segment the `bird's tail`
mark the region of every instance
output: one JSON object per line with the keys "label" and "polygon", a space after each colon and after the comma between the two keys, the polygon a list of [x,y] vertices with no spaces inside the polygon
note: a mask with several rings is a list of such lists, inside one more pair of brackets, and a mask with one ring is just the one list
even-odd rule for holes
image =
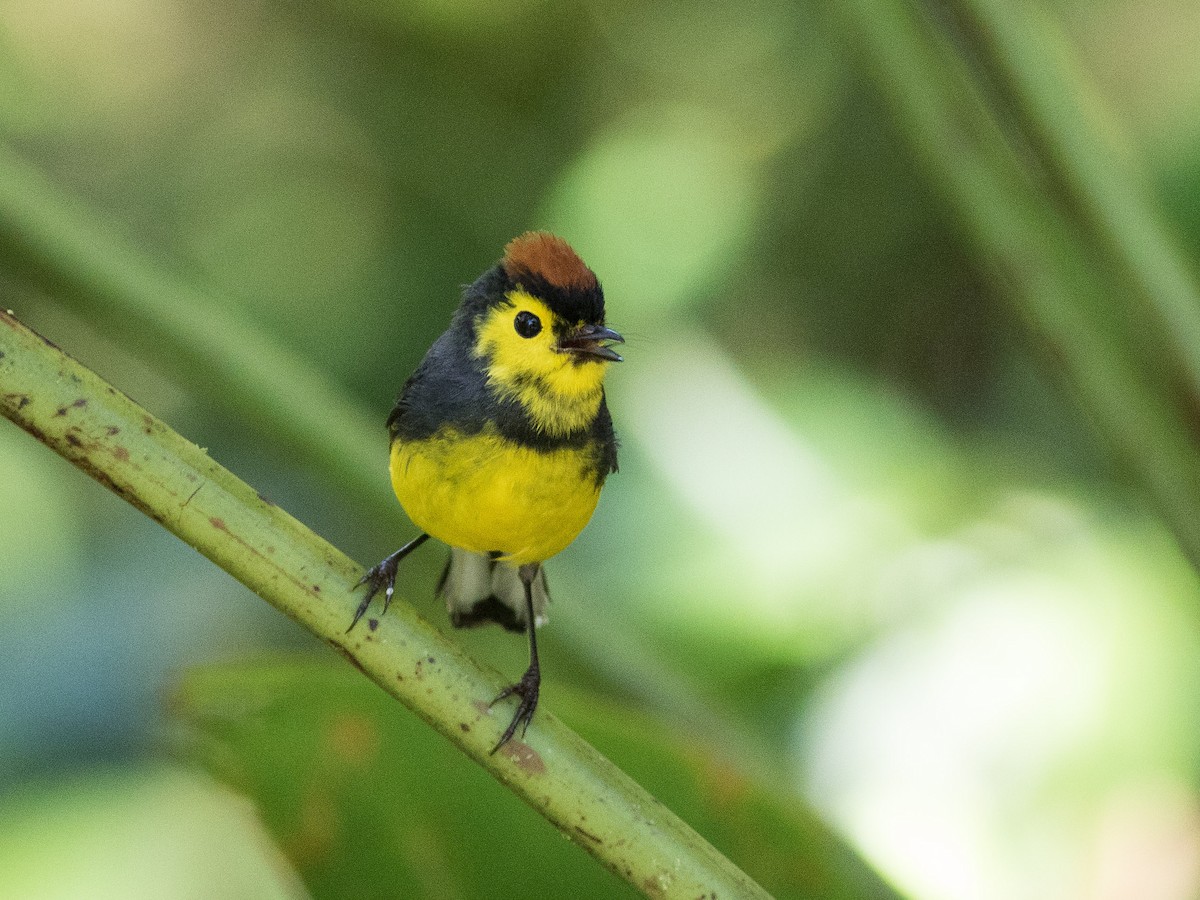
{"label": "bird's tail", "polygon": [[[452,624],[457,627],[471,627],[490,622],[496,623],[511,631],[521,632],[526,629],[525,589],[516,567],[484,554],[479,554],[452,547],[450,556],[436,591],[446,603]],[[547,621],[546,610],[550,599],[543,567],[539,568],[532,585],[532,597],[536,625],[540,627]]]}

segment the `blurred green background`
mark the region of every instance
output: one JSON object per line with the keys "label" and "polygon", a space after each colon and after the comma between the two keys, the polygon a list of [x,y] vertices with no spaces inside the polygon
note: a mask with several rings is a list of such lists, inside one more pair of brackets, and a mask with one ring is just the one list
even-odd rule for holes
{"label": "blurred green background", "polygon": [[[900,893],[919,898],[1186,898],[1200,893],[1200,587],[1185,555],[1023,316],[887,97],[856,20],[811,2],[554,4],[540,0],[185,3],[180,0],[5,0],[0,5],[0,144],[67,212],[63,228],[132,248],[112,265],[142,268],[200,293],[214,318],[283,349],[378,424],[376,497],[296,448],[167,344],[137,338],[144,324],[27,253],[12,198],[33,183],[1,173],[0,302],[364,564],[372,564],[414,533],[388,495],[384,420],[398,388],[445,325],[459,294],[521,230],[546,227],[568,238],[599,275],[628,359],[608,380],[623,455],[590,528],[549,568],[556,601],[545,632],[545,702],[780,896],[864,896],[882,890],[845,849],[804,846],[814,811]],[[235,581],[19,431],[0,426],[0,898],[337,896],[546,896],[547,886],[520,847],[562,845],[550,867],[582,897],[629,894],[394,705],[308,661],[327,651]],[[1079,69],[1078,97],[1188,261],[1200,251],[1200,11],[1189,0],[1056,0],[1039,4]],[[448,630],[432,594],[443,554],[427,549],[404,567],[401,595]],[[457,635],[472,652],[515,676],[524,667],[524,642],[496,630]],[[397,868],[384,885],[323,863],[318,848],[340,842]],[[341,756],[321,757],[316,709],[355,710]],[[403,769],[408,794],[341,800],[340,787]],[[289,768],[331,791],[315,808],[287,794]],[[696,783],[671,787],[672,759],[687,759]],[[331,813],[341,804],[382,803],[374,818]],[[359,823],[335,839],[320,829],[332,820]],[[408,829],[383,838],[388,810]]]}

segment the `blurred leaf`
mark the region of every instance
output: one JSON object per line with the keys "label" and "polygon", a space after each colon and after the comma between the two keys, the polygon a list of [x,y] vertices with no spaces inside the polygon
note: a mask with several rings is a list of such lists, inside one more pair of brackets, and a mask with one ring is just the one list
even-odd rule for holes
{"label": "blurred leaf", "polygon": [[1135,477],[1173,530],[1194,565],[1200,566],[1200,531],[1194,511],[1200,504],[1200,482],[1194,412],[1200,392],[1200,301],[1193,274],[1134,180],[1115,163],[1104,134],[1087,115],[1088,86],[1075,76],[1051,22],[1030,3],[1020,3],[1020,13],[992,0],[959,0],[935,14],[907,0],[859,0],[838,7],[914,152],[963,224],[980,260],[1046,354],[1056,374],[1068,384],[1117,459]]}
{"label": "blurred leaf", "polygon": [[[216,776],[256,799],[266,823],[315,896],[396,897],[560,896],[568,884],[573,896],[631,896],[635,893],[593,866],[581,866],[579,853],[527,807],[511,802],[504,789],[371,685],[345,669],[320,662],[293,660],[190,672],[174,695],[175,746]],[[710,752],[702,738],[667,735],[651,723],[590,696],[555,690],[555,706],[593,740],[631,768],[664,802],[679,809],[778,897],[891,897],[891,891],[775,785],[755,785]],[[670,887],[669,873],[661,885],[643,885],[649,896]],[[581,825],[573,838],[582,845],[593,839]]]}
{"label": "blurred leaf", "polygon": [[0,872],[0,900],[161,900],[165,898],[254,898],[258,900],[297,900],[305,895],[303,887],[266,836],[249,803],[207,779],[158,765],[138,772],[104,771],[76,774],[52,785],[34,784],[0,800]]}
{"label": "blurred leaf", "polygon": [[554,230],[569,235],[597,272],[610,273],[604,280],[610,295],[621,298],[622,320],[640,326],[652,313],[671,312],[689,302],[727,268],[745,244],[758,200],[758,189],[747,151],[715,112],[700,107],[670,106],[644,109],[599,136],[563,176],[547,204],[546,219]]}

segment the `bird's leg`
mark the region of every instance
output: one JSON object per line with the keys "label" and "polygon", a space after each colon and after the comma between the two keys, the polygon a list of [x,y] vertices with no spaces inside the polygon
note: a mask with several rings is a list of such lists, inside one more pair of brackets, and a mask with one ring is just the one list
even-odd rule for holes
{"label": "bird's leg", "polygon": [[354,587],[364,584],[368,585],[367,593],[357,609],[347,633],[354,627],[366,612],[373,597],[382,589],[384,593],[383,613],[386,613],[394,592],[394,584],[399,563],[414,550],[423,544],[429,537],[427,533],[422,533],[366,572],[366,573]]}
{"label": "bird's leg", "polygon": [[510,723],[497,744],[490,752],[494,754],[498,750],[513,737],[520,727],[522,738],[538,706],[540,682],[540,672],[537,649],[535,617],[532,596],[532,584],[538,573],[541,564],[522,565],[518,571],[524,586],[530,649],[530,663],[526,671],[518,682],[504,689],[492,702],[489,707],[512,695],[520,696],[521,701]]}

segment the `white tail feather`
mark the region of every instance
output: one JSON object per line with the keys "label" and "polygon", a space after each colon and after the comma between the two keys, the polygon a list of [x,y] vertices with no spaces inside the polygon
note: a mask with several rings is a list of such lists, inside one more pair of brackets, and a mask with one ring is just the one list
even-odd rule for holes
{"label": "white tail feather", "polygon": [[[451,548],[451,554],[438,593],[446,603],[452,622],[457,626],[470,626],[491,620],[513,630],[523,630],[526,626],[525,588],[517,569],[510,564],[457,548]],[[531,587],[536,627],[546,624],[549,598],[544,570],[540,566]]]}

